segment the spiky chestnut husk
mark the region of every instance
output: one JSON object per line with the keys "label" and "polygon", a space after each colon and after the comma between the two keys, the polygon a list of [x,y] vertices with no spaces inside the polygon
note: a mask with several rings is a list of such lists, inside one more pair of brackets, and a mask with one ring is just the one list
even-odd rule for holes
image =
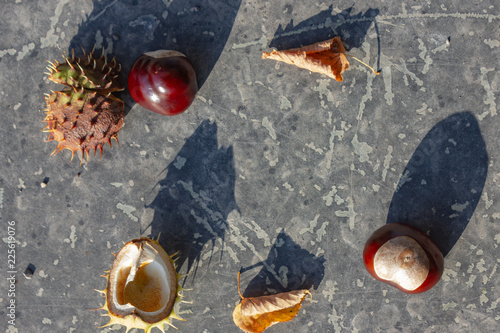
{"label": "spiky chestnut husk", "polygon": [[105,93],[124,90],[124,87],[120,81],[119,74],[121,70],[121,65],[118,65],[114,57],[109,63],[104,53],[98,58],[94,58],[94,50],[88,54],[83,49],[84,55],[81,57],[75,57],[74,51],[72,51],[72,58],[64,57],[65,62],[61,63],[57,61],[53,63],[49,63],[48,69],[50,70],[49,79],[54,82],[77,88],[81,87]]}
{"label": "spiky chestnut husk", "polygon": [[47,141],[58,140],[58,145],[51,155],[53,155],[64,149],[68,149],[72,151],[72,160],[75,152],[81,151],[83,156],[86,152],[88,160],[90,150],[94,150],[94,155],[98,148],[102,157],[102,148],[104,144],[109,143],[111,147],[111,139],[115,139],[118,143],[117,135],[123,124],[124,110],[124,102],[112,95],[102,95],[95,91],[90,91],[82,88],[79,90],[67,89],[62,91],[58,91],[46,97],[47,108],[46,110],[47,114],[45,120],[47,124],[43,131],[50,132]]}
{"label": "spiky chestnut husk", "polygon": [[171,322],[172,318],[184,320],[177,315],[179,305],[182,301],[181,288],[178,281],[181,276],[175,271],[175,260],[164,251],[157,240],[144,237],[139,239],[135,239],[124,245],[122,249],[117,254],[110,271],[106,272],[107,285],[105,290],[96,290],[106,297],[106,303],[99,309],[107,312],[101,316],[110,316],[110,321],[102,327],[118,324],[126,327],[126,332],[134,328],[143,330],[148,333],[155,327],[164,332],[164,325],[173,326]]}
{"label": "spiky chestnut husk", "polygon": [[54,92],[46,97],[47,113],[44,120],[47,124],[43,130],[50,133],[46,141],[57,141],[58,145],[51,155],[55,155],[65,148],[72,151],[71,161],[76,151],[80,153],[83,161],[85,152],[88,160],[90,151],[94,150],[94,155],[98,148],[102,154],[102,148],[105,143],[111,144],[111,139],[117,139],[117,135],[123,124],[124,112],[124,103],[110,93],[125,89],[118,78],[121,67],[114,58],[109,63],[104,54],[98,58],[94,58],[94,50],[76,58],[73,51],[71,59],[65,56],[63,64],[56,61],[48,66],[49,72],[49,79],[54,82],[66,85],[68,88],[62,91]]}

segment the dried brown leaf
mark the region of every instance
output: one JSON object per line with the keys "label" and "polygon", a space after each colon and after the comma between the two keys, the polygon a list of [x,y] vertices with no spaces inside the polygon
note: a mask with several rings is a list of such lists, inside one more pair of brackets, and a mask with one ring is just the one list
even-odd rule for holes
{"label": "dried brown leaf", "polygon": [[[233,312],[233,320],[237,326],[245,332],[250,333],[261,333],[270,326],[278,323],[292,320],[297,314],[301,307],[301,305],[307,294],[310,294],[309,290],[303,289],[272,295],[246,298],[241,295],[242,299],[241,303],[236,306]],[[238,291],[239,289],[239,274],[238,276]]]}
{"label": "dried brown leaf", "polygon": [[339,82],[343,80],[342,73],[350,66],[345,54],[345,49],[339,37],[334,38],[303,47],[281,51],[263,52],[262,59],[271,59],[289,64],[315,72],[323,74],[335,79]]}

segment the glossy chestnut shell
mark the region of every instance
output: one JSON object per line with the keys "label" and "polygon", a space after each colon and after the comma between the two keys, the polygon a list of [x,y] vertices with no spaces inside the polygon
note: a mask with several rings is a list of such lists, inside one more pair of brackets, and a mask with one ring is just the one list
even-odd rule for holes
{"label": "glossy chestnut shell", "polygon": [[[434,242],[424,233],[415,227],[400,223],[389,223],[374,232],[367,241],[364,248],[363,255],[364,263],[367,270],[375,279],[382,281],[406,293],[413,294],[425,292],[433,287],[440,279],[442,275],[444,267],[444,261],[442,253]],[[400,281],[402,275],[404,275],[404,283],[398,283],[394,281]],[[384,278],[379,275],[391,276],[395,278]],[[405,283],[412,287],[408,288],[402,287]],[[420,281],[415,285],[415,281]]]}
{"label": "glossy chestnut shell", "polygon": [[131,70],[128,77],[128,88],[132,97],[138,104],[151,111],[164,115],[170,116],[179,114],[183,112],[190,106],[194,99],[198,88],[196,78],[196,74],[191,63],[185,55],[177,51],[165,50],[160,50],[146,53],[138,57]]}

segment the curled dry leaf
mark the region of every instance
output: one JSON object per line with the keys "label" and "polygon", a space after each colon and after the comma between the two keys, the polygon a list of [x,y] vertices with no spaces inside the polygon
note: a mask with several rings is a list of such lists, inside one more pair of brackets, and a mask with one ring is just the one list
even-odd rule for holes
{"label": "curled dry leaf", "polygon": [[339,37],[334,38],[299,48],[282,51],[272,51],[271,53],[263,52],[262,58],[276,60],[315,72],[323,74],[335,79],[339,82],[343,80],[342,73],[349,67],[349,63],[345,55],[345,49]]}
{"label": "curled dry leaf", "polygon": [[309,291],[305,289],[292,291],[273,295],[247,298],[242,296],[239,285],[240,272],[238,275],[238,290],[242,299],[241,303],[237,305],[233,312],[233,320],[236,325],[245,332],[252,333],[258,333],[262,332],[270,326],[278,323],[292,320],[297,314],[301,307],[301,305],[307,294],[311,295]]}
{"label": "curled dry leaf", "polygon": [[289,64],[315,72],[323,74],[335,79],[340,82],[343,81],[343,72],[349,68],[349,64],[347,56],[361,62],[372,70],[374,74],[379,74],[373,68],[354,57],[347,54],[340,37],[335,37],[331,39],[306,46],[282,51],[263,52],[262,59],[271,59]]}

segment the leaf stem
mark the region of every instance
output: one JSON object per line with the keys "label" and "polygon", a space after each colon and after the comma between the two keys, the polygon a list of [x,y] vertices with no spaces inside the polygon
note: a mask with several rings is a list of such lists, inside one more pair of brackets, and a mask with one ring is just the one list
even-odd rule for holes
{"label": "leaf stem", "polygon": [[242,300],[243,299],[244,299],[243,295],[241,294],[240,285],[240,279],[241,271],[239,271],[237,277],[237,282],[238,292]]}
{"label": "leaf stem", "polygon": [[356,60],[367,67],[370,68],[375,75],[379,75],[380,73],[379,71],[375,71],[374,68],[357,58],[351,55],[347,54],[344,55],[347,57],[352,58]]}

